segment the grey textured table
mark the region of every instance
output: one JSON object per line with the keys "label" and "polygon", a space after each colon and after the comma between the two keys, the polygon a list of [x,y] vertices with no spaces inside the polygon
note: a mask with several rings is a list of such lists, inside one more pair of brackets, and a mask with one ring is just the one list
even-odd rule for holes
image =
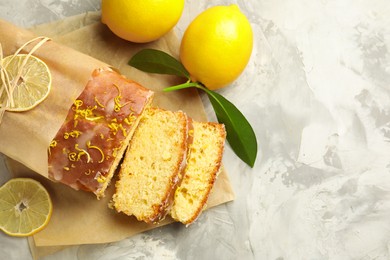
{"label": "grey textured table", "polygon": [[[184,13],[176,29],[180,37],[190,21],[202,10],[211,5],[237,3],[250,20],[255,34],[254,49],[250,63],[242,76],[229,87],[220,91],[244,113],[254,128],[258,139],[259,153],[255,168],[250,168],[238,159],[228,146],[224,156],[224,163],[230,175],[237,197],[235,201],[209,210],[191,227],[178,229],[168,225],[115,243],[100,245],[83,245],[70,248],[45,259],[390,259],[390,52],[390,6],[387,0],[362,1],[334,0],[311,1],[307,0],[187,1]],[[100,0],[0,0],[0,17],[21,26],[26,27],[89,11],[100,10]],[[32,259],[25,239],[12,238],[0,234],[0,259]],[[10,176],[0,163],[0,181],[5,182]],[[209,118],[214,118],[213,112],[208,102],[204,101]]]}

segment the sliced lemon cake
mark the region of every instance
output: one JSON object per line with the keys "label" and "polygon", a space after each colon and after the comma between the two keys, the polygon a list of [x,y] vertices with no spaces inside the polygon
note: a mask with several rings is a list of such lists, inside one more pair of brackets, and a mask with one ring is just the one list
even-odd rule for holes
{"label": "sliced lemon cake", "polygon": [[189,131],[193,139],[192,144],[189,145],[189,149],[186,166],[183,178],[180,185],[175,192],[173,205],[170,214],[176,220],[186,224],[191,224],[199,216],[206,205],[208,198],[221,167],[226,134],[224,125],[210,122],[205,123],[193,121],[193,130]]}
{"label": "sliced lemon cake", "polygon": [[128,215],[133,215],[139,220],[148,223],[153,223],[157,222],[165,217],[172,203],[173,195],[180,180],[185,164],[187,151],[189,124],[188,119],[185,113],[180,111],[176,112],[169,111],[157,108],[148,108],[144,113],[130,143],[120,169],[119,174],[119,178],[116,184],[116,191],[113,197],[113,206],[118,212],[122,212]]}

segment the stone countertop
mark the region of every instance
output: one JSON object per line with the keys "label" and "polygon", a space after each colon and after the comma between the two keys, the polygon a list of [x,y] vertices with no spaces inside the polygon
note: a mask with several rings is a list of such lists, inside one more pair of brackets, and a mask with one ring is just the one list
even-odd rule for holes
{"label": "stone countertop", "polygon": [[[250,62],[243,74],[230,86],[219,92],[237,106],[252,124],[258,140],[259,153],[255,166],[251,168],[237,158],[228,145],[223,158],[236,194],[236,201],[208,210],[189,228],[171,225],[153,230],[115,243],[100,245],[83,245],[69,248],[44,259],[281,259],[390,259],[390,52],[390,6],[387,0],[362,1],[340,0],[248,0],[186,1],[184,13],[176,29],[180,38],[188,23],[199,13],[209,6],[236,3],[248,17],[253,27],[255,37],[254,48]],[[100,0],[0,0],[0,17],[23,27],[27,27],[81,13],[100,9]],[[0,233],[0,259],[31,259],[26,239],[12,238]],[[0,182],[5,182],[10,176],[0,162]],[[203,100],[209,117],[215,117],[207,100]]]}

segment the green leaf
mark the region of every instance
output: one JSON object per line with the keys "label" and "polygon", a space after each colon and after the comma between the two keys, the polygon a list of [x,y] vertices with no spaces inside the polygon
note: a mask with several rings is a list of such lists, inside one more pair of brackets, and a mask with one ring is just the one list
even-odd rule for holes
{"label": "green leaf", "polygon": [[250,124],[241,112],[229,101],[221,95],[206,88],[201,83],[195,82],[191,82],[189,73],[179,61],[165,52],[153,49],[144,49],[135,54],[127,64],[145,72],[163,74],[169,74],[187,78],[188,82],[175,86],[165,88],[164,91],[171,91],[185,88],[194,87],[201,89],[206,92],[213,107],[219,122],[225,125],[227,133],[227,139],[235,154],[250,166],[253,167],[257,156],[257,142],[255,134]]}
{"label": "green leaf", "polygon": [[256,136],[250,124],[242,113],[229,101],[221,95],[204,87],[200,83],[186,83],[176,86],[164,89],[164,91],[168,91],[186,88],[189,87],[196,87],[206,92],[213,107],[219,122],[225,125],[227,133],[227,139],[231,147],[238,157],[250,166],[253,167],[255,163],[257,155],[257,141]]}
{"label": "green leaf", "polygon": [[247,120],[241,112],[229,101],[221,95],[208,89],[204,89],[208,95],[208,96],[213,107],[219,122],[225,124],[226,129],[227,133],[227,139],[235,154],[250,166],[253,167],[257,156],[257,140],[254,132],[251,126]]}
{"label": "green leaf", "polygon": [[188,79],[190,78],[189,73],[180,62],[173,57],[166,53],[162,51],[153,49],[143,49],[137,53],[129,60],[128,64],[133,67],[145,72],[162,74],[166,74],[175,75],[180,77],[184,77]]}

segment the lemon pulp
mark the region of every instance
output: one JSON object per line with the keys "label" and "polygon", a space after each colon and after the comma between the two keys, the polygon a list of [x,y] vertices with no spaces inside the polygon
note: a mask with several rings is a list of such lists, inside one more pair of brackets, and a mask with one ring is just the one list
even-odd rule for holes
{"label": "lemon pulp", "polygon": [[12,111],[25,111],[33,108],[44,100],[49,94],[51,87],[51,75],[48,66],[41,60],[35,56],[24,54],[20,54],[16,55],[11,55],[4,58],[0,61],[0,67],[8,76],[1,81],[0,82],[0,107],[3,106],[5,110]]}
{"label": "lemon pulp", "polygon": [[13,236],[27,236],[32,235],[41,230],[47,225],[50,219],[52,211],[52,203],[49,194],[42,184],[35,180],[28,178],[14,178],[3,185],[0,189],[0,229],[4,231],[7,234]]}

